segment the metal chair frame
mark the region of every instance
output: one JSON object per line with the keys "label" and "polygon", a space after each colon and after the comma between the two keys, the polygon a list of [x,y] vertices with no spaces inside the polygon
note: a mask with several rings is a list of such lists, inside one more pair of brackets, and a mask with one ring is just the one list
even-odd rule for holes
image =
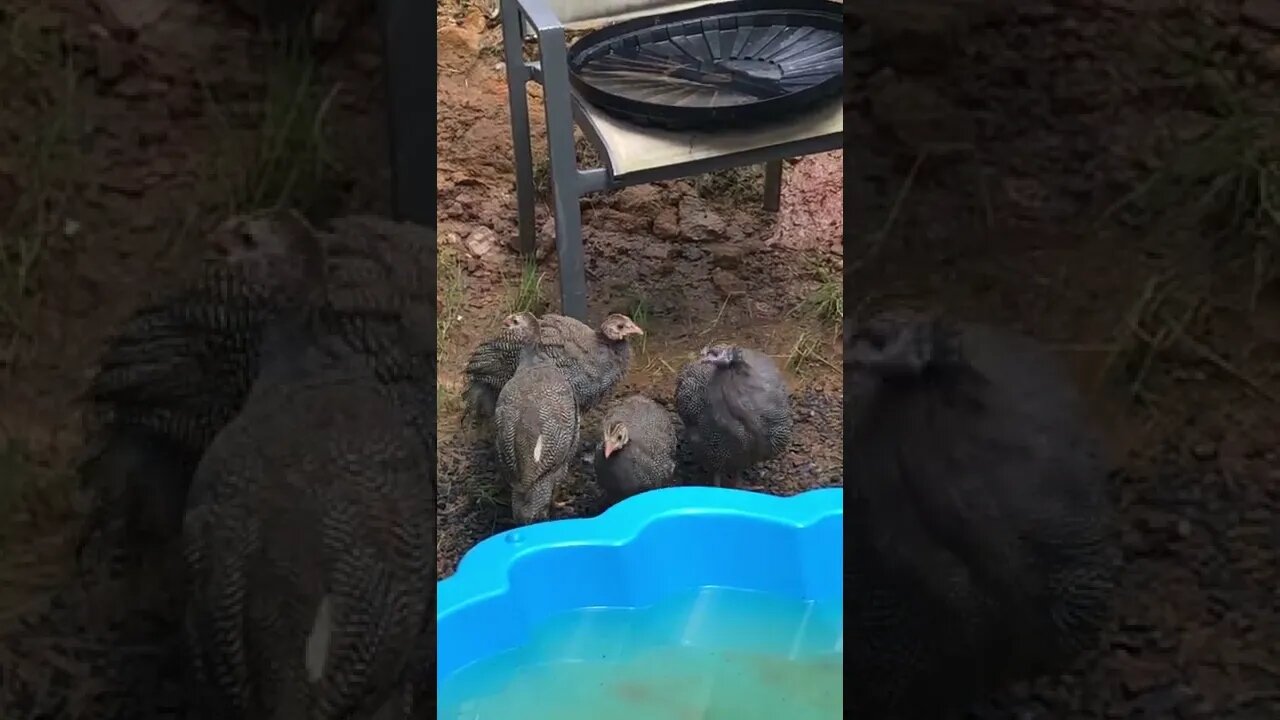
{"label": "metal chair frame", "polygon": [[[783,159],[833,150],[842,147],[842,132],[769,146],[727,153],[693,161],[616,176],[608,152],[591,117],[569,84],[566,26],[546,0],[502,0],[500,7],[515,160],[520,251],[530,257],[534,253],[536,240],[534,179],[527,82],[542,84],[550,166],[550,176],[563,314],[585,321],[587,317],[587,295],[580,201],[586,194],[663,180],[670,180],[755,164],[764,164],[764,207],[775,212],[779,207]],[[581,169],[577,165],[574,137],[575,121],[599,152],[605,167]],[[526,61],[522,53],[526,30],[530,30],[540,49],[539,61]],[[685,3],[649,3],[642,14],[650,14],[689,4]],[[618,18],[593,18],[596,22]],[[596,4],[584,0],[584,7]]]}

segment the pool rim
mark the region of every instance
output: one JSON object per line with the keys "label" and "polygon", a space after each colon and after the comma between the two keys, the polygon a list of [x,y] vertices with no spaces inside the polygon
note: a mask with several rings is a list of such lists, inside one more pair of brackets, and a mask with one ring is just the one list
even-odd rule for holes
{"label": "pool rim", "polygon": [[486,538],[465,553],[453,574],[437,582],[437,631],[455,615],[475,605],[490,602],[512,592],[510,571],[514,564],[533,555],[549,552],[563,552],[585,547],[621,547],[637,540],[652,523],[678,516],[705,516],[723,519],[739,519],[786,527],[797,532],[819,525],[834,516],[843,517],[843,487],[831,487],[809,490],[792,496],[779,496],[751,491],[723,488],[683,486],[645,492],[627,499],[595,517],[554,520],[511,529]]}

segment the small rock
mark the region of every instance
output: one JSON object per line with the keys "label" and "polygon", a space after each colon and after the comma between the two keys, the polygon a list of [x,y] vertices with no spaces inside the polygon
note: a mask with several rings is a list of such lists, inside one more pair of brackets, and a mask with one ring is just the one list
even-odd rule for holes
{"label": "small rock", "polygon": [[639,185],[625,187],[614,194],[613,198],[617,208],[625,212],[650,214],[657,211],[662,199],[659,189],[651,185]]}
{"label": "small rock", "polygon": [[496,247],[497,241],[496,234],[490,229],[486,227],[479,227],[470,234],[466,239],[465,244],[469,252],[474,256],[478,258],[486,256]]}
{"label": "small rock", "polygon": [[745,289],[745,284],[738,276],[731,272],[723,269],[717,269],[712,272],[712,280],[713,284],[723,295],[727,296],[744,293]]}
{"label": "small rock", "polygon": [[671,256],[672,250],[669,245],[661,243],[651,243],[645,245],[642,250],[642,254],[646,257],[654,260],[663,261],[667,260]]}
{"label": "small rock", "polygon": [[710,244],[705,248],[709,254],[713,265],[719,268],[732,269],[739,267],[746,254],[746,249],[739,245],[724,243]]}
{"label": "small rock", "polygon": [[456,72],[468,69],[479,56],[481,41],[480,35],[472,29],[452,25],[448,25],[439,29],[437,33],[437,54],[439,66],[444,69]]}
{"label": "small rock", "polygon": [[692,196],[687,196],[681,200],[679,207],[679,221],[680,235],[695,242],[704,242],[718,240],[723,238],[725,221],[718,213],[706,206],[702,199]]}
{"label": "small rock", "polygon": [[653,232],[656,237],[666,240],[674,240],[680,236],[679,216],[676,210],[672,208],[666,208],[658,213],[653,222]]}
{"label": "small rock", "polygon": [[476,201],[475,197],[468,193],[464,192],[460,192],[455,199],[458,204],[464,211],[473,212],[475,207]]}

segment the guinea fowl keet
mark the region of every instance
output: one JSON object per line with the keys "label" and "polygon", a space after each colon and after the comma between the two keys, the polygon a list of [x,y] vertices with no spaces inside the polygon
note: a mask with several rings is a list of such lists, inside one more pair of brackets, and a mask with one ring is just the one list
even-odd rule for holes
{"label": "guinea fowl keet", "polygon": [[769,357],[755,350],[728,345],[712,345],[703,349],[698,359],[684,366],[678,375],[676,393],[677,410],[685,426],[685,437],[692,454],[711,473],[713,485],[725,482],[737,486],[740,473],[755,464],[777,456],[790,444],[792,421],[786,385],[776,365]]}
{"label": "guinea fowl keet", "polygon": [[480,427],[492,419],[498,394],[514,372],[522,349],[535,335],[537,320],[532,313],[522,312],[508,315],[504,318],[501,330],[497,336],[479,345],[472,353],[465,368],[466,384],[463,394],[464,404],[463,421]]}
{"label": "guinea fowl keet", "polygon": [[[181,717],[184,700],[172,685],[180,664],[169,651],[180,632],[183,603],[182,522],[193,473],[208,445],[242,408],[259,373],[263,330],[279,316],[282,284],[289,280],[293,233],[313,234],[292,211],[266,211],[231,218],[209,236],[210,256],[193,278],[138,310],[109,342],[89,390],[88,455],[78,470],[89,504],[76,576],[59,596],[90,607],[79,617],[69,609],[37,619],[43,633],[82,639],[65,664],[48,663],[55,676],[86,677],[67,681],[84,691],[70,696],[40,690],[39,682],[0,682],[0,706],[32,707],[31,717],[104,718]],[[328,260],[326,314],[382,384],[408,376],[435,377],[431,231],[370,216],[335,219],[320,237]],[[404,406],[420,436],[434,443],[434,384],[398,384],[398,395],[418,395]],[[43,698],[37,705],[14,698],[32,691]],[[421,328],[409,342],[405,338],[409,328]]]}
{"label": "guinea fowl keet", "polygon": [[548,314],[539,319],[541,352],[563,369],[572,386],[580,411],[590,411],[608,396],[629,370],[631,357],[629,337],[643,334],[643,330],[624,314],[609,314],[596,330],[573,318],[555,314]]}
{"label": "guinea fowl keet", "polygon": [[420,294],[392,283],[361,289],[330,282],[319,238],[293,247],[299,271],[280,313],[265,329],[258,374],[241,412],[219,433],[202,458],[190,487],[183,539],[190,582],[186,624],[196,713],[211,720],[400,718],[425,717],[424,688],[431,674],[434,522],[433,432],[422,420],[429,412],[434,378],[429,330],[404,323],[401,332],[370,333],[333,308],[335,304],[361,303],[405,320]]}
{"label": "guinea fowl keet", "polygon": [[638,493],[672,484],[676,463],[677,435],[674,424],[667,410],[651,399],[640,395],[632,395],[613,403],[605,414],[602,425],[602,439],[597,446],[593,464],[598,481],[611,505]]}
{"label": "guinea fowl keet", "polygon": [[1105,486],[1107,471],[1096,440],[1086,429],[1078,398],[1049,351],[1027,338],[985,327],[906,316],[883,315],[860,327],[846,327],[845,372],[846,399],[845,479],[849,500],[846,609],[855,638],[849,684],[855,715],[874,720],[958,717],[971,705],[1009,682],[1064,670],[1080,652],[1092,646],[1106,620],[1118,562]]}
{"label": "guinea fowl keet", "polygon": [[[80,471],[81,482],[91,499],[85,543],[94,551],[131,554],[178,537],[190,476],[203,450],[241,407],[257,374],[263,326],[278,314],[280,285],[291,266],[277,258],[303,221],[291,211],[268,211],[231,218],[210,237],[211,255],[193,281],[141,308],[110,341],[88,392],[93,418],[89,432],[91,450]],[[427,230],[368,216],[335,219],[321,238],[328,264],[328,308],[353,343],[364,350],[380,376],[394,376],[404,366],[434,362],[434,352],[407,353],[396,339],[407,324],[429,323],[431,279]],[[434,349],[434,334],[421,340]],[[418,422],[434,427],[425,412]],[[110,542],[97,539],[110,533]]]}
{"label": "guinea fowl keet", "polygon": [[[541,348],[540,343],[532,342],[522,350],[517,370],[501,389],[495,411],[496,447],[500,471],[511,486],[513,516],[518,523],[527,524],[548,518],[555,488],[565,480],[579,441],[579,412],[572,387],[564,372]],[[540,321],[534,328],[535,338],[541,331]]]}
{"label": "guinea fowl keet", "polygon": [[[180,702],[175,674],[182,597],[181,529],[187,489],[200,457],[218,431],[238,412],[255,374],[261,327],[274,313],[282,275],[271,270],[274,240],[289,234],[297,217],[287,212],[268,211],[230,218],[207,238],[209,252],[195,280],[143,306],[110,340],[88,389],[87,453],[78,468],[79,481],[88,499],[88,513],[79,538],[76,576],[64,591],[93,609],[69,626],[69,616],[42,619],[56,628],[49,633],[77,637],[99,649],[100,657],[86,660],[101,687],[97,700],[55,714],[60,717],[126,718],[150,717]],[[241,249],[261,238],[268,243],[251,262],[241,263],[228,259],[227,249]]]}
{"label": "guinea fowl keet", "polygon": [[255,375],[262,326],[274,313],[281,278],[271,272],[270,248],[237,255],[246,262],[228,262],[228,254],[291,232],[295,217],[284,211],[233,217],[217,228],[209,239],[209,255],[194,282],[141,308],[109,342],[86,396],[91,403],[90,451],[80,470],[81,481],[92,498],[86,542],[98,542],[92,535],[113,531],[125,553],[136,553],[175,537],[179,533],[187,486],[197,461],[216,433],[238,412]]}
{"label": "guinea fowl keet", "polygon": [[[548,314],[536,319],[539,329],[539,353],[562,369],[571,384],[579,409],[586,413],[607,397],[626,374],[630,365],[631,353],[628,340],[631,336],[643,334],[643,330],[624,314],[610,314],[595,331],[577,319],[555,314]],[[516,372],[521,345],[527,340],[528,324],[534,318],[526,312],[508,317],[499,336],[481,345],[474,351],[467,368],[468,384],[464,396],[466,403],[464,418],[482,424],[490,407],[490,400]]]}

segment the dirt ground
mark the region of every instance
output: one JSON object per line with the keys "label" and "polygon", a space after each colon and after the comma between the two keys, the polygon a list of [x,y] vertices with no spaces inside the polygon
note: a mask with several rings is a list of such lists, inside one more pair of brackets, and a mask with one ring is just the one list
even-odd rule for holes
{"label": "dirt ground", "polygon": [[[841,448],[836,429],[842,422],[840,365],[842,154],[837,152],[797,160],[785,168],[783,208],[776,216],[762,210],[762,173],[756,168],[627,189],[587,199],[583,211],[591,322],[597,322],[610,312],[628,313],[647,331],[642,342],[633,342],[634,364],[614,397],[640,392],[672,408],[676,373],[707,343],[729,341],[769,353],[787,373],[797,427],[789,451],[761,467],[747,484],[783,495],[842,482]],[[438,533],[437,572],[450,575],[464,551],[512,522],[505,492],[496,477],[491,442],[460,428],[458,395],[468,354],[513,309],[559,310],[553,222],[545,199],[538,207],[539,265],[525,269],[512,246],[517,236],[511,139],[504,72],[499,62],[500,30],[480,6],[439,2],[438,142],[440,371]],[[568,487],[559,488],[553,517],[590,516],[602,509],[589,468],[573,467]],[[531,85],[537,177],[546,184],[540,94]],[[602,408],[583,418],[582,453],[588,453],[599,440]],[[702,482],[686,465],[681,482]],[[595,160],[584,140],[583,164]]]}
{"label": "dirt ground", "polygon": [[848,257],[855,310],[899,305],[938,310],[1021,329],[1060,348],[1091,393],[1119,465],[1112,491],[1121,511],[1125,568],[1114,628],[1101,652],[1072,675],[1008,693],[984,718],[1208,718],[1242,720],[1280,717],[1280,514],[1280,381],[1280,284],[1278,280],[1280,143],[1276,80],[1280,75],[1280,2],[921,1],[890,4],[861,3],[846,43],[846,81],[853,89],[851,112],[846,114]]}

